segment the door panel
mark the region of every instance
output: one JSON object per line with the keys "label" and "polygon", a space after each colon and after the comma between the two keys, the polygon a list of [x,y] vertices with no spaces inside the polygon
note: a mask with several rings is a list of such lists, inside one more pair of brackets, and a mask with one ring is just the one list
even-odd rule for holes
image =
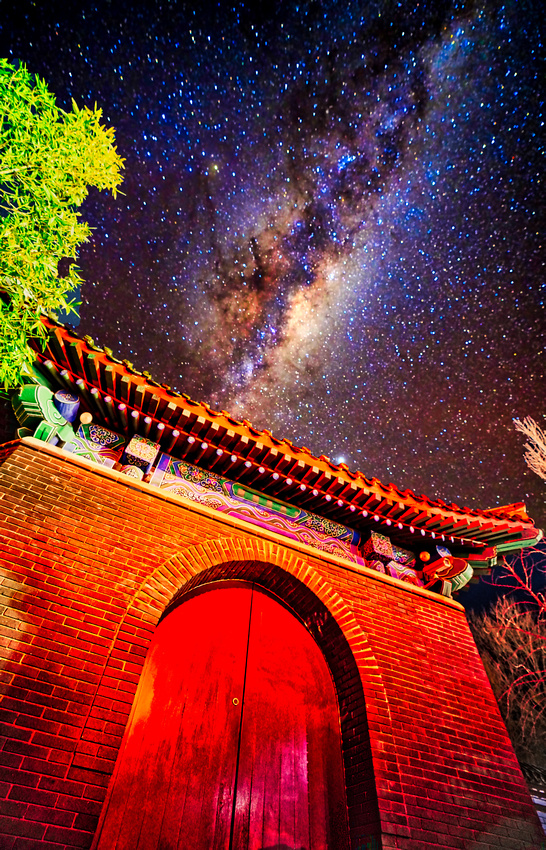
{"label": "door panel", "polygon": [[[159,624],[147,658],[112,783],[112,788],[96,846],[102,850],[154,850],[158,848],[211,848],[225,850],[229,846],[235,772],[252,590],[247,587],[228,590],[214,590],[190,599],[174,611]],[[236,707],[233,703],[234,697],[240,701]]]}
{"label": "door panel", "polygon": [[340,850],[347,847],[346,807],[337,700],[331,676],[321,651],[302,623],[280,604],[267,595],[256,591],[253,597],[237,786],[233,850],[259,850],[281,846],[309,850]]}
{"label": "door panel", "polygon": [[345,850],[348,846],[346,808],[337,699],[329,670],[318,646],[300,621],[277,601],[252,586],[222,586],[187,599],[159,624],[148,654],[94,845],[95,850],[278,850]]}

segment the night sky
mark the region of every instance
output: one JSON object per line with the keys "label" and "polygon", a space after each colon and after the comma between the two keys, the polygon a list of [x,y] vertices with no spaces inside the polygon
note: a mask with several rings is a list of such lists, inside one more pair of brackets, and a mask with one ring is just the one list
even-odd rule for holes
{"label": "night sky", "polygon": [[372,477],[465,506],[484,508],[523,500],[537,523],[545,526],[544,483],[524,466],[522,435],[516,433],[511,419],[531,415],[542,425],[546,411],[544,367],[544,141],[545,22],[537,2],[336,2],[217,3],[18,2],[0,5],[0,53],[44,77],[62,107],[97,103],[116,132],[117,148],[127,162],[122,196],[91,194],[83,214],[96,230],[80,255],[84,285],[79,330],[176,389],[208,403]]}

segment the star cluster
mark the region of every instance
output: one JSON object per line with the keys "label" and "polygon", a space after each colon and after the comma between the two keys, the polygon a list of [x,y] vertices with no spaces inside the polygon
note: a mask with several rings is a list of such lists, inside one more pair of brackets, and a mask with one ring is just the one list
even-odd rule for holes
{"label": "star cluster", "polygon": [[522,439],[513,429],[512,418],[546,414],[544,370],[544,34],[540,11],[532,2],[320,2],[237,3],[109,2],[40,5],[22,0],[1,22],[2,53],[44,77],[62,105],[99,103],[127,162],[122,197],[90,196],[83,213],[96,230],[79,257],[84,279],[80,330],[183,392],[381,480],[473,508],[524,501],[539,524],[546,520],[542,484],[524,465]]}

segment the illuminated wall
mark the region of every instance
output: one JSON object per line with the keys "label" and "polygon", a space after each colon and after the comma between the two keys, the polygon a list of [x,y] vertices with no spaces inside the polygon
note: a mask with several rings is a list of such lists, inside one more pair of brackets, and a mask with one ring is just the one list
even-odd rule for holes
{"label": "illuminated wall", "polygon": [[2,563],[2,722],[0,846],[9,850],[34,847],[90,847],[150,641],[160,617],[173,599],[206,582],[237,579],[256,582],[285,602],[308,627],[330,667],[338,697],[352,848],[466,848],[539,848],[542,838],[540,826],[459,603],[250,524],[36,442],[3,446],[0,473],[0,556]]}

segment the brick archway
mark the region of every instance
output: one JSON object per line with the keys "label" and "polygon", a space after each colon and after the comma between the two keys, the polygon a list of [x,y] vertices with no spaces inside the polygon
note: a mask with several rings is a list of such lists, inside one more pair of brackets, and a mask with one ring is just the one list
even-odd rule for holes
{"label": "brick archway", "polygon": [[[343,599],[317,571],[311,560],[291,550],[267,541],[249,538],[227,537],[192,546],[175,554],[157,567],[136,591],[118,630],[105,671],[106,679],[112,677],[120,648],[130,643],[142,648],[139,659],[133,659],[134,682],[133,695],[149,643],[158,622],[169,606],[199,585],[232,579],[253,581],[272,592],[289,605],[305,624],[322,650],[333,676],[339,700],[342,741],[352,842],[360,843],[379,839],[381,800],[394,795],[401,799],[402,789],[396,751],[388,736],[381,735],[379,718],[389,716],[389,706],[381,675],[366,635]],[[376,770],[378,761],[384,762],[389,761],[388,780]],[[376,755],[371,749],[369,730],[373,725],[377,751]],[[399,813],[401,830],[407,829],[405,808]]]}

